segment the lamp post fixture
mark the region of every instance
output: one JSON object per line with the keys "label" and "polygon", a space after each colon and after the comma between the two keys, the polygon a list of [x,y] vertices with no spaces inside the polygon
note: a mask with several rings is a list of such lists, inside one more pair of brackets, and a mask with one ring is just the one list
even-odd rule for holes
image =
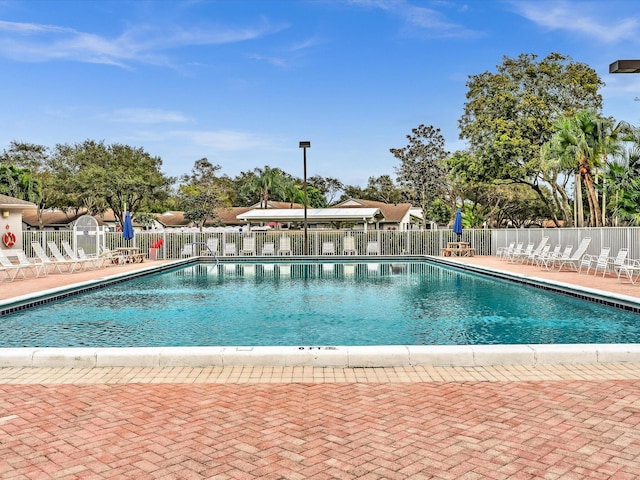
{"label": "lamp post fixture", "polygon": [[609,69],[609,73],[615,74],[618,73],[640,73],[640,60],[618,60],[610,64]]}
{"label": "lamp post fixture", "polygon": [[311,147],[310,141],[300,141],[298,147],[303,149],[303,182],[304,204],[304,241],[303,245],[304,255],[308,255],[308,248],[307,215],[307,206],[308,202],[307,193],[307,172],[306,153],[306,149]]}

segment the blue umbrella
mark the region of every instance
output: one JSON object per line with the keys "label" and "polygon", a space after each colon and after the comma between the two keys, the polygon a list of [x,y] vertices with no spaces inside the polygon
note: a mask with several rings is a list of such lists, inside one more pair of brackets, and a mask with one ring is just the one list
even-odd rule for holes
{"label": "blue umbrella", "polygon": [[453,226],[453,232],[458,235],[459,238],[462,234],[462,217],[461,210],[457,209]]}
{"label": "blue umbrella", "polygon": [[126,241],[131,240],[134,236],[134,232],[131,217],[129,212],[127,211],[125,214],[124,222],[123,227],[123,237]]}

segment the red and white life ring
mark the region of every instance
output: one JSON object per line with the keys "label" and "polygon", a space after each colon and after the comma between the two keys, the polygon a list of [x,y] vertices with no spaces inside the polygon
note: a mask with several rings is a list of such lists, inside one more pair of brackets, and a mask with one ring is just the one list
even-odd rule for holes
{"label": "red and white life ring", "polygon": [[3,242],[6,247],[11,248],[15,245],[16,241],[16,236],[12,232],[8,231],[3,235]]}

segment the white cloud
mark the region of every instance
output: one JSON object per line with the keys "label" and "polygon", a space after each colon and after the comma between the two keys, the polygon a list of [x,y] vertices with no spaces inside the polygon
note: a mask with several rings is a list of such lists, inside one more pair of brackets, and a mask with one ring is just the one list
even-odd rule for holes
{"label": "white cloud", "polygon": [[[529,20],[543,27],[554,30],[563,30],[580,34],[586,37],[595,37],[599,42],[612,43],[627,41],[637,41],[637,34],[640,23],[637,18],[624,16],[623,11],[613,8],[609,2],[590,3],[586,2],[552,1],[521,1],[523,2],[512,2],[517,12]],[[614,13],[619,16],[615,18],[606,18],[609,13]],[[599,6],[599,11],[593,8]]]}
{"label": "white cloud", "polygon": [[125,123],[148,124],[177,123],[182,123],[190,121],[183,113],[157,109],[131,108],[114,110],[111,114],[102,117],[109,121]]}
{"label": "white cloud", "polygon": [[248,132],[228,130],[210,131],[201,131],[195,130],[189,131],[186,130],[182,131],[173,131],[169,133],[173,136],[182,137],[195,144],[215,150],[228,152],[253,150],[257,151],[278,149],[278,146],[270,139],[254,133]]}
{"label": "white cloud", "polygon": [[[471,30],[460,24],[452,21],[442,12],[434,9],[416,5],[406,0],[350,0],[351,4],[380,9],[396,16],[404,22],[406,33],[411,33],[426,34],[436,37],[469,37],[478,36],[480,32]],[[451,7],[452,5],[448,2],[441,2],[437,5],[444,7]]]}
{"label": "white cloud", "polygon": [[0,55],[19,61],[41,62],[56,60],[67,60],[90,63],[106,64],[123,67],[138,63],[166,66],[171,66],[171,61],[165,52],[174,49],[192,45],[218,45],[255,39],[279,31],[282,27],[270,25],[266,20],[261,20],[259,24],[248,27],[233,28],[212,25],[205,28],[174,28],[166,30],[138,25],[112,38],[63,27],[30,23],[0,21]]}

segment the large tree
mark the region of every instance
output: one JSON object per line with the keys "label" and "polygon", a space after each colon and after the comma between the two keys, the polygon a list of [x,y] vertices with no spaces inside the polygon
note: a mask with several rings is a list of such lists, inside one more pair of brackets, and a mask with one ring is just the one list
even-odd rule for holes
{"label": "large tree", "polygon": [[32,144],[13,140],[10,144],[8,149],[4,150],[0,156],[0,164],[11,165],[24,169],[28,169],[32,173],[32,178],[38,182],[39,186],[39,194],[37,200],[31,196],[33,202],[37,204],[37,216],[40,228],[43,228],[42,214],[45,209],[54,207],[63,208],[67,207],[64,196],[56,177],[51,168],[51,159],[48,148],[42,145]]}
{"label": "large tree", "polygon": [[[523,54],[515,58],[505,57],[495,72],[485,72],[471,77],[467,83],[468,90],[463,114],[459,121],[460,138],[469,142],[469,148],[477,164],[477,171],[482,173],[486,179],[498,179],[531,187],[547,203],[550,215],[554,215],[553,203],[540,184],[555,182],[557,178],[545,176],[541,169],[540,149],[551,137],[554,131],[553,124],[558,117],[572,115],[580,110],[592,108],[599,112],[602,105],[602,98],[597,89],[604,85],[593,68],[585,64],[573,61],[571,57],[552,52],[540,61],[535,54]],[[552,185],[551,192],[558,191]]]}
{"label": "large tree", "polygon": [[445,141],[439,129],[432,126],[421,125],[411,130],[411,134],[407,135],[408,145],[403,148],[390,148],[391,152],[402,164],[396,168],[397,179],[406,197],[412,203],[421,207],[423,214],[423,222],[426,223],[429,210],[433,201],[443,197],[445,190],[447,172],[445,162],[448,153],[445,149]]}
{"label": "large tree", "polygon": [[13,197],[38,204],[41,198],[41,189],[40,182],[34,176],[30,170],[26,168],[21,168],[11,165],[0,164],[0,193]]}
{"label": "large tree", "polygon": [[153,157],[142,149],[120,144],[106,145],[102,142],[87,140],[81,144],[69,145],[57,145],[53,156],[56,173],[63,182],[69,194],[68,198],[77,206],[86,207],[90,213],[102,213],[105,207],[112,209],[117,220],[123,222],[126,209],[133,215],[147,203],[165,199],[173,179],[164,175],[160,169],[163,161],[158,157]]}
{"label": "large tree", "polygon": [[221,206],[228,205],[228,196],[225,190],[225,182],[217,175],[221,168],[219,165],[213,165],[207,158],[203,158],[195,162],[191,174],[182,176],[182,183],[180,186],[180,196],[185,219],[194,222],[202,229],[207,221],[214,219],[217,215],[217,211]]}
{"label": "large tree", "polygon": [[315,188],[321,192],[326,198],[327,204],[333,204],[337,194],[345,189],[345,185],[339,180],[333,177],[323,177],[318,175],[307,177],[307,185]]}

